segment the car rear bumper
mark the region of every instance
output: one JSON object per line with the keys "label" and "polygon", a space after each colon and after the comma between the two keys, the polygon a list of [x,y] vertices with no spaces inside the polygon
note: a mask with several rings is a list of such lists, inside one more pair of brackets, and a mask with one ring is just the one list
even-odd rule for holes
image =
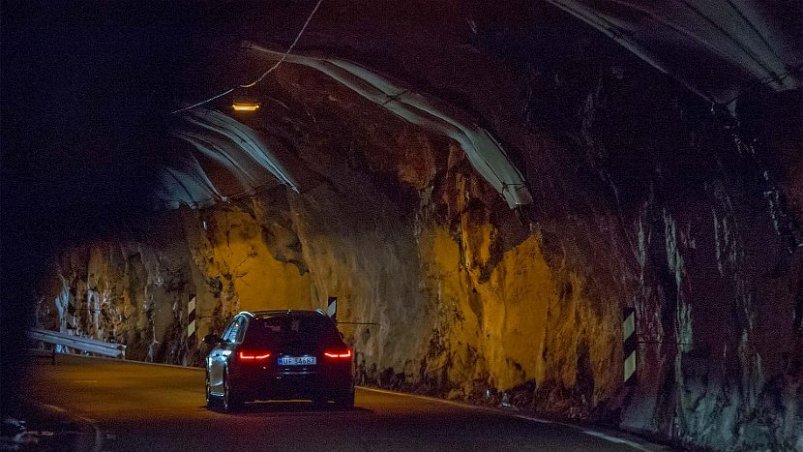
{"label": "car rear bumper", "polygon": [[244,369],[232,376],[232,386],[240,398],[246,400],[258,400],[278,399],[282,400],[299,399],[334,398],[347,395],[354,391],[353,380],[349,367],[344,369],[328,369],[324,372],[308,371],[279,371]]}

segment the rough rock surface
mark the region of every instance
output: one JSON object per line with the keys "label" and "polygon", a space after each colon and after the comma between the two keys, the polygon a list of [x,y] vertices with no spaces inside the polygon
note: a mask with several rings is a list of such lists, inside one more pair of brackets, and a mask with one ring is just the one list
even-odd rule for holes
{"label": "rough rock surface", "polygon": [[[494,404],[507,392],[514,403],[544,415],[597,420],[678,443],[716,449],[803,450],[803,237],[797,225],[803,217],[803,167],[798,100],[765,94],[740,101],[740,129],[709,114],[709,107],[623,51],[556,17],[500,17],[444,8],[444,15],[465,14],[466,27],[403,26],[404,36],[387,36],[387,28],[338,30],[344,20],[323,19],[307,38],[309,47],[328,47],[409,80],[477,115],[508,147],[529,181],[536,203],[530,208],[511,212],[497,193],[472,170],[456,143],[413,127],[312,70],[285,65],[268,84],[287,109],[276,109],[260,131],[280,148],[302,186],[301,194],[276,186],[209,209],[166,212],[106,240],[65,249],[54,261],[53,278],[43,283],[38,319],[44,326],[127,343],[130,358],[198,365],[205,346],[186,337],[188,299],[198,301],[198,335],[221,330],[232,314],[242,309],[323,308],[327,296],[339,297],[339,320],[365,324],[342,326],[357,351],[360,382]],[[622,385],[622,307],[635,307],[639,342],[638,386]],[[365,7],[364,16],[380,15],[379,7]],[[383,19],[406,21],[404,14]],[[440,62],[428,65],[422,55]]]}

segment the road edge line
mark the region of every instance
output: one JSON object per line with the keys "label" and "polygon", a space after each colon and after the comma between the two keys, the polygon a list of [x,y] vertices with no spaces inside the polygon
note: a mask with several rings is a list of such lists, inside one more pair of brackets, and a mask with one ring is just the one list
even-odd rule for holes
{"label": "road edge line", "polygon": [[92,452],[100,452],[103,444],[103,435],[101,430],[93,420],[77,414],[72,413],[64,408],[51,404],[37,401],[40,405],[55,411],[62,413],[83,423],[91,426],[95,433],[94,447],[90,448]]}
{"label": "road edge line", "polygon": [[508,410],[493,407],[473,405],[468,403],[449,400],[428,396],[392,391],[384,389],[362,386],[358,386],[360,389],[374,392],[420,399],[455,406],[461,408],[494,413],[542,424],[547,424],[558,425],[576,430],[581,433],[608,441],[615,444],[623,444],[643,452],[652,452],[664,450],[668,450],[667,446],[645,442],[651,446],[657,446],[654,448],[649,448],[635,441],[594,430],[589,426],[584,426],[549,420]]}
{"label": "road edge line", "polygon": [[127,363],[143,365],[167,367],[181,369],[186,369],[203,371],[205,367],[186,366],[174,364],[164,363],[149,362],[134,360],[114,358],[99,356],[82,355],[69,353],[58,353],[56,357],[63,358],[74,357],[84,359],[100,360],[115,363]]}

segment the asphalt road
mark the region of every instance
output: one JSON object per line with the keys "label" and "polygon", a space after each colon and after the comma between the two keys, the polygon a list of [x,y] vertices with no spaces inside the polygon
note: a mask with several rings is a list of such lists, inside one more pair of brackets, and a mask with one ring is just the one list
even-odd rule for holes
{"label": "asphalt road", "polygon": [[493,409],[480,409],[437,400],[364,389],[359,389],[354,410],[317,409],[309,402],[271,402],[248,404],[242,413],[225,414],[208,410],[204,407],[203,370],[120,361],[60,356],[55,367],[45,360],[36,364],[25,390],[35,400],[66,409],[70,413],[91,420],[97,427],[102,443],[97,451],[203,451],[222,450],[383,451],[488,451],[497,450],[520,451],[609,451],[662,450],[643,443],[618,443],[574,427],[536,421]]}

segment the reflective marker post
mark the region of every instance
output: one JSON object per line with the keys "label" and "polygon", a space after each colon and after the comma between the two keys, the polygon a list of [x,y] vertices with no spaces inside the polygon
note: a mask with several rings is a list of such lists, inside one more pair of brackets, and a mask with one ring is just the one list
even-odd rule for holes
{"label": "reflective marker post", "polygon": [[337,306],[337,297],[329,296],[328,299],[327,314],[332,320],[336,322]]}
{"label": "reflective marker post", "polygon": [[187,334],[187,338],[188,348],[194,346],[194,340],[196,329],[196,298],[193,294],[188,303]]}
{"label": "reflective marker post", "polygon": [[623,376],[625,385],[635,385],[637,381],[636,375],[637,365],[637,346],[635,322],[635,309],[630,307],[623,307],[623,322],[622,326],[623,330],[624,372]]}

